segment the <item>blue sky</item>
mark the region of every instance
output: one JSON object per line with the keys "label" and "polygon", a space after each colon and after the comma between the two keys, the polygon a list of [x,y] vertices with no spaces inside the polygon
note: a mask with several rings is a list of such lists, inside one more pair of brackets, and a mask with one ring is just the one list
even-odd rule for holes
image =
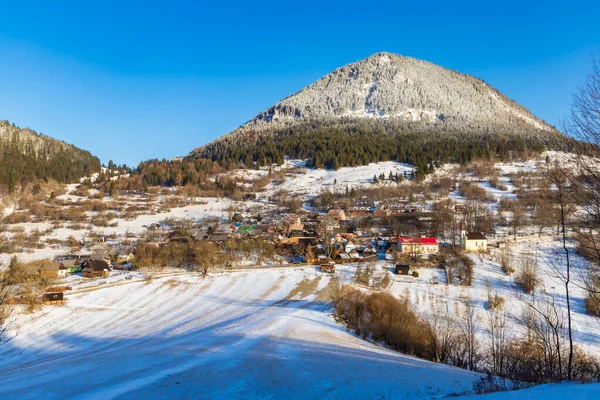
{"label": "blue sky", "polygon": [[109,159],[134,166],[141,160],[179,156],[232,130],[282,98],[293,93],[336,68],[383,50],[422,59],[481,78],[553,125],[568,112],[571,93],[590,67],[592,54],[600,54],[600,31],[598,27],[599,1],[427,1],[356,2],[352,1],[256,2],[145,1],[13,1],[2,5],[0,29],[0,117],[92,151],[106,164]]}

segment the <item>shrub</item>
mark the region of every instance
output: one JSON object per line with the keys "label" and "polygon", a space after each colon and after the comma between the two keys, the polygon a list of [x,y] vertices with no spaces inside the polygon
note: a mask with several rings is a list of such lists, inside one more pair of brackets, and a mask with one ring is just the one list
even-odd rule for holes
{"label": "shrub", "polygon": [[502,297],[496,294],[489,296],[488,297],[488,308],[491,310],[500,310],[504,309],[504,305],[505,301]]}
{"label": "shrub", "polygon": [[540,281],[538,275],[537,266],[534,261],[529,258],[523,258],[521,269],[515,278],[515,282],[521,285],[526,292],[530,294],[534,292],[539,285]]}
{"label": "shrub", "polygon": [[513,390],[512,385],[510,385],[510,382],[503,378],[497,377],[490,374],[485,375],[487,376],[482,377],[477,381],[473,385],[474,392],[477,394],[482,394],[498,392],[503,391]]}
{"label": "shrub", "polygon": [[383,343],[396,350],[408,354],[412,354],[418,357],[428,358],[427,341],[428,324],[417,316],[412,310],[409,303],[406,299],[398,299],[388,293],[382,292],[368,295],[357,289],[346,287],[335,302],[335,309],[337,314],[346,324],[348,328],[364,338],[370,338],[375,341]]}
{"label": "shrub", "polygon": [[489,201],[493,201],[493,196],[489,195],[487,191],[479,186],[468,181],[464,181],[460,183],[459,188],[460,194],[470,200],[482,202]]}
{"label": "shrub", "polygon": [[385,272],[383,276],[378,280],[373,282],[373,287],[377,288],[378,289],[384,289],[388,288],[391,282],[390,275],[389,273]]}
{"label": "shrub", "polygon": [[[548,355],[544,350],[543,344],[535,341],[520,340],[511,342],[507,345],[504,371],[504,375],[508,378],[514,380],[514,383],[522,382],[531,383],[544,383],[561,381],[565,378],[566,372],[566,365],[563,365],[563,371],[558,370],[557,354]],[[573,357],[572,380],[582,382],[590,382],[598,379],[600,372],[600,366],[597,359],[585,353],[579,348],[575,346]],[[563,360],[567,358],[566,349],[564,349]]]}
{"label": "shrub", "polygon": [[373,268],[371,265],[367,265],[364,267],[360,267],[362,266],[357,267],[356,273],[354,279],[357,284],[368,286],[370,284],[372,273],[373,275]]}
{"label": "shrub", "polygon": [[510,250],[509,249],[507,245],[505,245],[500,254],[500,262],[501,268],[504,273],[510,276],[513,272],[514,274],[514,269],[511,264]]}
{"label": "shrub", "polygon": [[598,317],[600,317],[600,298],[597,296],[593,294],[588,294],[586,298],[585,299],[585,306],[586,312],[590,315]]}
{"label": "shrub", "polygon": [[499,190],[504,191],[508,190],[507,186],[501,183],[496,175],[495,177],[491,177],[489,181],[491,186]]}
{"label": "shrub", "polygon": [[413,270],[412,275],[414,278],[418,278],[419,277],[419,273],[418,271],[414,271]]}

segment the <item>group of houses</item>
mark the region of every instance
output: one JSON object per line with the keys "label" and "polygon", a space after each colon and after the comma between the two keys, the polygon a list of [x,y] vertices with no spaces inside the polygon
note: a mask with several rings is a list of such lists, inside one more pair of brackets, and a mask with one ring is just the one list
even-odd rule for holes
{"label": "group of houses", "polygon": [[53,262],[44,263],[38,270],[39,275],[44,278],[54,279],[80,273],[83,278],[109,277],[111,269],[130,269],[131,265],[135,258],[134,249],[117,246],[94,254],[84,255],[79,255],[73,254],[56,257]]}
{"label": "group of houses", "polygon": [[379,218],[383,217],[396,216],[408,213],[414,213],[422,209],[421,205],[417,203],[410,203],[407,198],[392,199],[382,202],[371,200],[365,197],[359,200],[336,201],[331,204],[332,209],[336,212],[343,211],[346,216],[351,217],[363,216],[368,215],[372,215]]}
{"label": "group of houses", "polygon": [[[440,243],[438,238],[426,235],[407,236],[389,233],[383,226],[378,234],[377,229],[357,230],[356,221],[364,213],[382,216],[394,215],[398,213],[412,213],[420,210],[418,205],[413,205],[403,198],[385,202],[375,202],[367,199],[334,204],[324,212],[297,214],[283,214],[275,213],[264,215],[245,216],[240,212],[233,213],[230,217],[208,223],[199,221],[184,229],[180,226],[170,226],[165,222],[148,226],[147,230],[152,232],[153,240],[145,245],[165,246],[170,243],[187,243],[206,241],[222,246],[229,241],[247,239],[272,243],[281,255],[288,256],[291,263],[323,263],[331,261],[337,263],[356,262],[381,259],[395,260],[400,256],[407,256],[413,259],[430,257],[440,254]],[[103,251],[85,256],[73,255],[58,257],[55,261],[40,268],[39,275],[50,278],[59,278],[77,273],[86,278],[107,276],[111,269],[130,269],[135,262],[135,248],[107,242],[103,240],[101,244]],[[487,240],[484,234],[477,232],[467,232],[461,224],[459,248],[466,252],[487,252]]]}

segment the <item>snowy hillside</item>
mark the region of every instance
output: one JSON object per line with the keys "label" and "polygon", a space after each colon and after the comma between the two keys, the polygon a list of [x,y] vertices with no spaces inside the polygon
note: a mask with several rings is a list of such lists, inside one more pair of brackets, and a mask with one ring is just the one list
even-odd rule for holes
{"label": "snowy hillside", "polygon": [[374,345],[353,336],[332,319],[326,298],[330,277],[318,274],[314,268],[283,268],[259,271],[223,273],[205,277],[175,274],[150,281],[126,281],[123,275],[113,276],[97,287],[75,287],[65,307],[46,307],[42,313],[19,316],[20,329],[16,338],[0,349],[0,399],[59,398],[63,399],[158,398],[266,398],[404,398],[437,398],[442,396],[471,393],[476,374],[460,369],[415,359]]}
{"label": "snowy hillside", "polygon": [[[344,167],[337,170],[306,168],[306,160],[294,160],[286,159],[282,166],[272,166],[272,171],[285,173],[282,178],[270,182],[265,191],[260,197],[267,198],[279,191],[283,191],[300,196],[304,199],[309,199],[327,190],[339,193],[347,190],[374,186],[373,177],[383,174],[387,180],[390,173],[404,177],[414,175],[415,168],[410,165],[391,161],[375,163],[358,167]],[[268,177],[269,168],[264,168],[260,170],[237,170],[223,175],[231,176],[242,179],[253,180]],[[392,183],[385,180],[379,183],[384,186]]]}

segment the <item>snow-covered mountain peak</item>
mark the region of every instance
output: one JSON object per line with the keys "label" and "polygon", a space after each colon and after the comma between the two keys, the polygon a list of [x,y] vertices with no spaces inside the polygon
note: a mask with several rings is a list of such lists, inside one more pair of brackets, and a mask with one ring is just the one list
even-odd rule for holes
{"label": "snow-covered mountain peak", "polygon": [[432,128],[498,130],[513,130],[525,127],[552,132],[553,128],[521,106],[510,100],[480,79],[444,68],[428,62],[390,53],[380,52],[364,59],[339,68],[296,93],[276,103],[233,132],[241,133],[249,130],[259,132],[314,118],[394,118],[413,122],[420,121]]}

